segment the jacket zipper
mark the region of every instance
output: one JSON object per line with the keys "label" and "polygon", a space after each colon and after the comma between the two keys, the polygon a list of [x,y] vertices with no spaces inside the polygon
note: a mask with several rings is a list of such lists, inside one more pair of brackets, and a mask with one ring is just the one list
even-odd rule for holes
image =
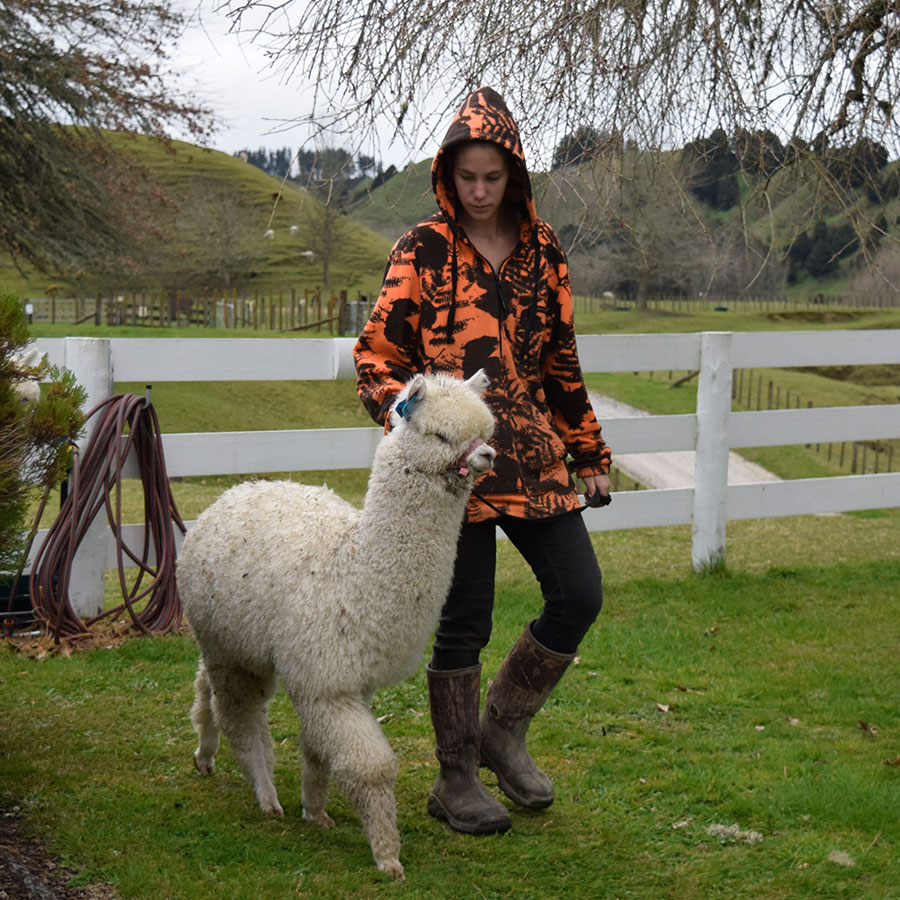
{"label": "jacket zipper", "polygon": [[[498,301],[498,314],[497,318],[498,334],[498,349],[502,357],[503,341],[503,323],[507,314],[505,301],[501,288],[500,273],[495,270],[493,266],[481,253],[472,241],[465,234],[465,240],[471,247],[474,253],[482,260],[482,264],[488,268],[493,278]],[[501,271],[510,256],[501,263]]]}
{"label": "jacket zipper", "polygon": [[498,331],[498,348],[502,357],[503,343],[503,323],[506,317],[505,300],[501,288],[501,283],[499,274],[490,266],[494,280],[498,301],[498,315],[497,319]]}

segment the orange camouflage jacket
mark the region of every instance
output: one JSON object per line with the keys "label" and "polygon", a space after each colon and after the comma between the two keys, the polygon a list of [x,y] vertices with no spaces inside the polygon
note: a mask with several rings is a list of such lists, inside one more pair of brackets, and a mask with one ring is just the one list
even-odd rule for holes
{"label": "orange camouflage jacket", "polygon": [[[354,349],[359,395],[375,421],[385,425],[396,395],[415,372],[444,372],[467,378],[483,367],[491,382],[485,397],[496,419],[492,444],[497,451],[496,467],[477,482],[475,490],[491,504],[473,495],[467,510],[467,521],[483,521],[503,513],[526,518],[546,518],[581,506],[570,470],[580,475],[608,473],[611,459],[585,388],[576,350],[571,291],[565,255],[552,228],[538,218],[517,127],[500,95],[487,87],[471,94],[455,117],[432,165],[432,184],[439,211],[400,238],[389,255],[381,295]],[[456,219],[457,204],[448,150],[469,139],[495,142],[511,154],[512,165],[506,199],[521,217],[519,243],[497,273],[475,248]]]}

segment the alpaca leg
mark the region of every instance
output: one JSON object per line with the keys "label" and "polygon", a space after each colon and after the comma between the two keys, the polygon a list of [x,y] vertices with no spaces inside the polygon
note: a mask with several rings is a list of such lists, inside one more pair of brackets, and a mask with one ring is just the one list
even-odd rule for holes
{"label": "alpaca leg", "polygon": [[194,765],[200,773],[205,775],[212,774],[214,767],[214,756],[218,749],[220,740],[220,730],[212,710],[212,690],[205,664],[201,657],[194,685],[195,697],[191,712],[191,720],[195,731],[199,737],[199,743],[194,755]]}
{"label": "alpaca leg", "polygon": [[403,875],[403,868],[399,860],[400,841],[396,823],[396,808],[394,788],[397,772],[397,759],[367,705],[361,698],[345,698],[338,701],[321,701],[307,705],[303,711],[305,739],[318,757],[327,761],[328,769],[338,786],[359,813],[378,869],[399,877]]}
{"label": "alpaca leg", "polygon": [[385,781],[381,776],[372,780],[369,776],[361,777],[359,772],[347,773],[336,773],[336,782],[358,811],[366,833],[377,868],[397,877],[402,877],[404,873],[403,867],[399,860],[400,840],[396,822],[397,818],[394,790],[394,778]]}
{"label": "alpaca leg", "polygon": [[278,800],[273,781],[274,769],[274,754],[268,724],[268,704],[275,691],[277,682],[274,672],[262,677],[236,667],[209,668],[209,675],[213,688],[212,708],[246,779],[254,789],[261,811],[283,816],[283,810]]}
{"label": "alpaca leg", "polygon": [[301,735],[301,743],[303,747],[303,764],[301,793],[303,816],[305,821],[325,827],[333,826],[334,822],[326,811],[328,792],[329,773],[327,765],[313,752],[309,749],[306,741]]}

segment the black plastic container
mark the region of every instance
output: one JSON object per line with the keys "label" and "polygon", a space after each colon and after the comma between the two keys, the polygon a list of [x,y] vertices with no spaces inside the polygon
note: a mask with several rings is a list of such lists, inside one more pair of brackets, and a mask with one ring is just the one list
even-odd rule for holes
{"label": "black plastic container", "polygon": [[10,607],[10,592],[14,578],[13,574],[3,572],[0,576],[0,617],[2,621],[4,633],[32,624],[35,620],[31,597],[30,574],[23,574],[20,578]]}

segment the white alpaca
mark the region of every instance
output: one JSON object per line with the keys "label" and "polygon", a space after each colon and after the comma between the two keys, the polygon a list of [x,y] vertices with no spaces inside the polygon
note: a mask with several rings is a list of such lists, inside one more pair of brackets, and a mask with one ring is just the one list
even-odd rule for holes
{"label": "white alpaca", "polygon": [[495,453],[486,443],[493,431],[492,415],[480,396],[488,382],[481,371],[465,383],[444,375],[413,377],[391,412],[393,428],[377,448],[363,510],[358,510],[326,488],[286,483],[249,482],[232,488],[200,516],[186,538],[178,564],[179,593],[201,651],[191,718],[200,740],[194,759],[200,773],[212,773],[221,727],[263,811],[283,815],[273,783],[274,758],[268,726],[268,705],[280,677],[301,721],[303,819],[325,826],[334,824],[325,811],[330,777],[359,811],[378,869],[402,876],[394,794],[397,760],[369,708],[374,692],[415,672],[449,589],[461,522],[475,477],[492,467]]}

